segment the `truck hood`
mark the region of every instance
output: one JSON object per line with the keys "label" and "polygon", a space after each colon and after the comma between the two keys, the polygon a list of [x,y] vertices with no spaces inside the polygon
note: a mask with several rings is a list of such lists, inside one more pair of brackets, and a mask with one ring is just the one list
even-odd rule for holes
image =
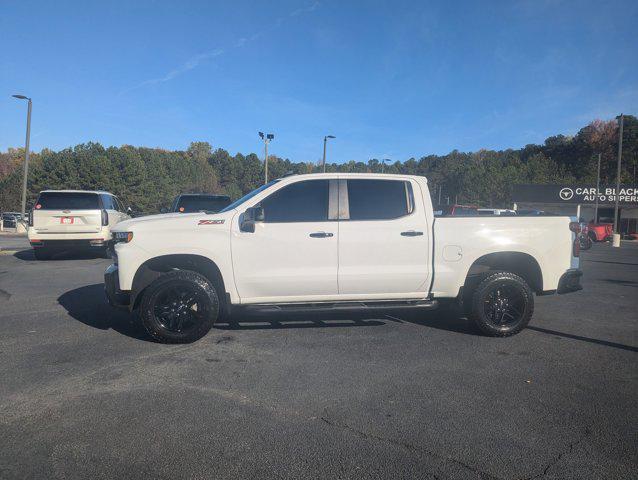
{"label": "truck hood", "polygon": [[[172,213],[152,215],[130,219],[119,223],[110,230],[114,232],[129,231],[156,231],[158,232],[182,228],[191,228],[200,224],[200,221],[210,221],[209,225],[228,223],[235,213],[235,209],[227,212],[214,214],[196,213]],[[218,220],[218,223],[213,222]]]}

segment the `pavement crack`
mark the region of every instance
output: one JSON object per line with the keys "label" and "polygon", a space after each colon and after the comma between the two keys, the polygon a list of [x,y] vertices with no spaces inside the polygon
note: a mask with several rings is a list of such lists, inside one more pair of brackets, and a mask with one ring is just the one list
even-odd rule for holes
{"label": "pavement crack", "polygon": [[[501,478],[481,470],[474,466],[449,456],[439,454],[431,450],[406,442],[399,441],[359,430],[347,424],[333,421],[323,415],[320,419],[327,425],[347,431],[367,440],[383,442],[412,452],[424,454],[442,461],[446,463],[450,463],[459,466],[476,474],[482,479],[495,480],[499,480]],[[434,474],[430,473],[436,479],[441,478]]]}
{"label": "pavement crack", "polygon": [[571,443],[551,461],[544,467],[543,471],[537,474],[530,477],[527,477],[521,480],[534,480],[546,476],[550,469],[556,465],[565,457],[571,454],[578,445],[591,435],[591,430],[587,427],[582,435]]}

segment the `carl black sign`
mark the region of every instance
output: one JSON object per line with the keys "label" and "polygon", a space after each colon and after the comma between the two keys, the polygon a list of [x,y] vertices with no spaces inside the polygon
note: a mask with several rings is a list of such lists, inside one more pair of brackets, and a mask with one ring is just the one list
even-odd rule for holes
{"label": "carl black sign", "polygon": [[[614,204],[616,197],[616,191],[615,186],[601,186],[597,192],[595,186],[553,185],[515,185],[513,192],[513,201],[517,203],[590,204],[595,203],[597,195],[599,204]],[[638,205],[638,187],[632,186],[622,185],[619,191],[618,200],[620,205]]]}

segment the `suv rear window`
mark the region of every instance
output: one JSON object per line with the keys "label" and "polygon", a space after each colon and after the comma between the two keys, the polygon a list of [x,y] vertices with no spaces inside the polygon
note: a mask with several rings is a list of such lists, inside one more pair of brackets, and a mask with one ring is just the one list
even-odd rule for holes
{"label": "suv rear window", "polygon": [[99,201],[98,194],[94,193],[72,192],[41,192],[34,209],[41,210],[97,210],[101,209]]}
{"label": "suv rear window", "polygon": [[188,213],[203,211],[214,212],[218,212],[230,204],[230,198],[225,196],[180,196],[174,209],[174,211]]}

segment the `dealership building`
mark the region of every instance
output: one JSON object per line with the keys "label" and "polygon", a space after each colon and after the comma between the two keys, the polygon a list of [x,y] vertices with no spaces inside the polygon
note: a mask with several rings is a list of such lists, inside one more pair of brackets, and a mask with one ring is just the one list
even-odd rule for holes
{"label": "dealership building", "polygon": [[[586,185],[514,185],[513,200],[516,210],[540,210],[550,213],[578,216],[588,222],[593,221],[597,223],[613,223],[616,194],[616,186],[600,186],[597,191],[596,186]],[[621,185],[618,193],[620,232],[624,234],[636,233],[638,225],[638,185]],[[596,204],[598,204],[598,214],[596,219]]]}

